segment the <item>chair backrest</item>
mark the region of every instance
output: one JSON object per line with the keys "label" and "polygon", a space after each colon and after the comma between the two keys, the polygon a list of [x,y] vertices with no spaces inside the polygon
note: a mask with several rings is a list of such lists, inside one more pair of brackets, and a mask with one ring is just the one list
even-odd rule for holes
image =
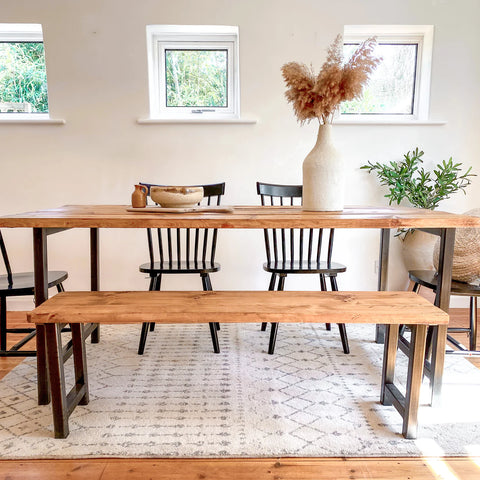
{"label": "chair backrest", "polygon": [[6,248],[1,231],[0,232],[0,248],[4,264],[7,274],[8,285],[11,286],[13,285],[13,280],[12,273],[8,257]]}
{"label": "chair backrest", "polygon": [[[313,266],[317,265],[323,260],[327,262],[327,267],[330,268],[334,241],[334,229],[264,229],[265,246],[268,263],[274,262],[280,265],[293,267],[295,262],[307,262]],[[261,206],[288,206],[301,205],[303,185],[282,185],[257,182],[257,194],[261,196]]]}
{"label": "chair backrest", "polygon": [[[152,269],[156,258],[162,263],[166,262],[171,266],[177,265],[180,266],[180,262],[184,261],[193,268],[197,268],[201,266],[213,265],[215,259],[217,239],[217,229],[168,228],[156,229],[156,235],[153,234],[152,229],[148,228],[147,231],[150,264]],[[199,204],[206,205],[220,205],[221,199],[225,191],[225,183],[217,183],[219,184],[199,185],[194,185],[204,187],[204,196],[202,200]],[[150,188],[160,184],[140,183],[148,188],[148,198],[150,195]]]}

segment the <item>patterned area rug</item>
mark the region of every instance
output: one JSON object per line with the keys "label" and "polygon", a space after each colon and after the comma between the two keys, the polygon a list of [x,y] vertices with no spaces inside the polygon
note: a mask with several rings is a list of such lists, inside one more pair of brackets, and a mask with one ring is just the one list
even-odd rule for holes
{"label": "patterned area rug", "polygon": [[[388,456],[451,455],[480,455],[480,372],[463,358],[448,355],[441,408],[421,407],[418,440],[405,440],[401,435],[401,418],[394,408],[379,405],[382,346],[374,344],[374,326],[347,326],[352,354],[343,355],[336,325],[330,333],[321,325],[280,325],[275,356],[266,354],[269,333],[259,332],[259,325],[245,325],[223,325],[220,332],[221,354],[213,355],[207,326],[158,326],[149,336],[144,357],[136,354],[139,326],[104,326],[100,345],[88,345],[90,405],[77,407],[70,419],[70,436],[64,440],[54,440],[50,406],[36,406],[35,359],[27,359],[0,382],[0,457],[5,458],[50,458],[97,456],[132,457]],[[404,368],[404,355],[399,353],[400,368]],[[422,395],[428,394],[425,384]]]}

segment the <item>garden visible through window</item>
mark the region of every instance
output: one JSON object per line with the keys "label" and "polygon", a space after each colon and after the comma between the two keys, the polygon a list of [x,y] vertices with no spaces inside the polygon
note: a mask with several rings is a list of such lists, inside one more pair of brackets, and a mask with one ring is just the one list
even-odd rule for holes
{"label": "garden visible through window", "polygon": [[150,119],[181,121],[231,121],[240,118],[240,104],[238,26],[204,25],[147,25],[147,46],[149,77]]}
{"label": "garden visible through window", "polygon": [[47,81],[44,46],[42,39],[41,26],[28,24],[0,24],[0,114],[19,113],[48,113],[49,109],[48,104]]}
{"label": "garden visible through window", "polygon": [[344,62],[348,60],[358,45],[368,38],[375,37],[377,44],[374,52],[377,57],[382,59],[377,68],[372,74],[360,97],[342,104],[340,112],[340,120],[356,122],[395,122],[428,121],[432,56],[433,52],[433,37],[434,27],[430,25],[345,25],[344,30]]}
{"label": "garden visible through window", "polygon": [[[414,110],[415,81],[418,44],[391,44],[379,43],[375,50],[375,56],[383,58],[375,71],[373,72],[369,81],[363,92],[363,96],[359,99],[342,103],[342,114],[370,114],[413,115]],[[359,45],[357,44],[344,44],[344,56],[346,61]]]}
{"label": "garden visible through window", "polygon": [[165,54],[165,59],[167,107],[227,107],[227,50],[180,50],[166,49]]}

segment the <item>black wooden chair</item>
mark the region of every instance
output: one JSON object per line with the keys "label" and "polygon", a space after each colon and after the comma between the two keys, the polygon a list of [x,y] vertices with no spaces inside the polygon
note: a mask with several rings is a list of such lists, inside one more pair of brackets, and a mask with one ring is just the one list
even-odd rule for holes
{"label": "black wooden chair", "polygon": [[[204,291],[213,290],[209,274],[220,270],[220,264],[215,262],[215,257],[217,241],[217,229],[163,228],[165,229],[156,229],[155,235],[152,229],[147,229],[147,236],[149,252],[149,262],[140,265],[139,270],[143,273],[147,273],[150,277],[149,291],[160,290],[162,274],[200,274]],[[221,198],[225,190],[225,183],[202,185],[204,189],[204,197],[201,203],[207,205],[220,205]],[[145,322],[142,327],[138,350],[138,354],[143,355],[148,331],[153,331],[156,324]],[[217,331],[220,327],[218,323],[211,322],[209,326],[215,354],[220,352]],[[147,197],[150,197],[150,187],[157,184],[140,183],[148,188]]]}
{"label": "black wooden chair", "polygon": [[[469,327],[448,327],[447,332],[447,340],[461,351],[476,351],[477,347],[477,297],[480,296],[480,286],[465,283],[452,280],[451,287],[451,295],[458,296],[465,296],[470,297]],[[408,272],[410,280],[414,282],[413,291],[418,292],[420,286],[426,287],[436,292],[437,284],[437,272],[433,270],[416,270]],[[450,335],[450,333],[467,333],[469,340],[469,346],[468,350],[458,341]]]}
{"label": "black wooden chair", "polygon": [[[284,290],[285,280],[288,274],[319,274],[321,291],[327,291],[326,277],[330,279],[331,291],[338,291],[337,274],[347,271],[344,265],[332,262],[332,256],[334,236],[334,229],[264,229],[264,235],[267,261],[263,266],[264,270],[271,273],[269,289],[274,291],[278,276],[277,290]],[[291,205],[300,204],[302,199],[302,185],[277,185],[257,182],[257,192],[260,196],[262,206],[271,205]],[[274,352],[278,327],[278,323],[272,323],[270,337],[268,353],[273,354]],[[349,348],[345,324],[338,324],[344,353],[349,354]],[[322,247],[325,243],[327,250],[326,255],[322,255]],[[266,330],[267,323],[262,323],[262,331]],[[330,330],[330,323],[326,328]]]}
{"label": "black wooden chair", "polygon": [[[12,273],[6,247],[0,230],[0,248],[6,273],[0,276],[0,357],[19,357],[36,356],[36,350],[21,350],[21,348],[35,336],[36,332],[35,328],[7,328],[7,297],[19,296],[34,295],[34,273],[30,272]],[[67,271],[48,271],[48,288],[56,287],[59,292],[64,291],[62,282],[66,280],[68,276]],[[22,339],[9,349],[7,349],[7,333],[26,334]]]}

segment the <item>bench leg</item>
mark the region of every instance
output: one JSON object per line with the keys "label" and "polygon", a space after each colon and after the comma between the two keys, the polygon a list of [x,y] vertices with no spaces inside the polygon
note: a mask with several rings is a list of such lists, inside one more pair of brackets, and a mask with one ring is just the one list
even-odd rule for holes
{"label": "bench leg", "polygon": [[55,438],[65,438],[69,435],[68,420],[68,412],[64,370],[63,355],[61,337],[61,325],[55,324],[45,324],[46,335],[47,355],[48,368],[50,380],[50,391],[51,395],[54,429]]}
{"label": "bench leg", "polygon": [[403,419],[402,433],[405,438],[412,439],[416,438],[417,432],[417,422],[420,390],[422,382],[427,329],[427,325],[411,325],[411,336],[408,365],[406,393],[405,397],[394,384],[395,362],[398,342],[399,330],[399,325],[387,325],[385,333],[384,353],[381,390],[380,402],[384,405],[393,405],[401,415]]}
{"label": "bench leg", "polygon": [[88,379],[86,357],[85,343],[84,324],[71,324],[73,349],[75,380],[75,389],[79,391],[83,390],[83,395],[79,395],[78,405],[87,405],[89,401]]}
{"label": "bench leg", "polygon": [[403,428],[402,432],[405,438],[411,439],[416,438],[418,425],[417,422],[420,391],[422,382],[426,339],[427,326],[423,325],[411,325],[411,348],[409,357],[405,403],[405,408],[403,418]]}
{"label": "bench leg", "polygon": [[50,391],[52,403],[52,408],[55,438],[66,438],[69,433],[68,418],[78,404],[84,405],[89,403],[88,382],[85,349],[85,338],[83,330],[83,325],[77,324],[71,324],[75,379],[75,384],[69,393],[66,392],[63,352],[61,334],[62,326],[58,324],[45,324],[48,368],[50,375]]}
{"label": "bench leg", "polygon": [[443,375],[445,356],[447,329],[447,325],[439,325],[432,328],[433,332],[432,339],[432,356],[430,365],[431,381],[431,403],[432,407],[439,406]]}
{"label": "bench leg", "polygon": [[381,392],[380,401],[382,405],[392,405],[392,401],[387,391],[387,385],[393,385],[394,379],[395,364],[397,349],[399,330],[399,326],[395,325],[386,325],[385,327],[383,367],[382,372]]}

